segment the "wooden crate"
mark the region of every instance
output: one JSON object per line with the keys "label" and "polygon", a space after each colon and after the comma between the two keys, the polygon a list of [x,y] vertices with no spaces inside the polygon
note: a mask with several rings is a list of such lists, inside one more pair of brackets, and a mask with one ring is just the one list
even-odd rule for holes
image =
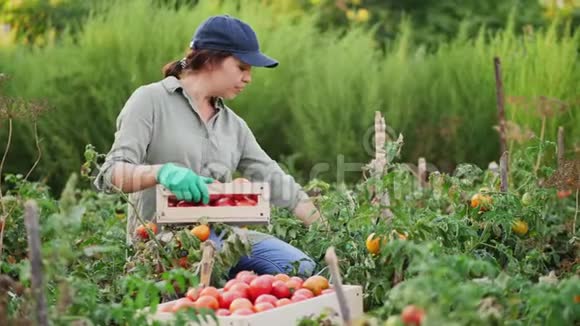
{"label": "wooden crate", "polygon": [[233,183],[215,183],[208,185],[210,197],[224,195],[242,196],[246,195],[250,195],[257,199],[257,204],[253,206],[218,206],[220,207],[208,206],[174,207],[170,207],[170,197],[175,196],[162,185],[157,185],[156,192],[156,221],[161,224],[174,223],[196,223],[202,218],[206,218],[207,222],[216,222],[237,225],[260,224],[268,224],[270,220],[270,188],[269,183],[243,182],[244,183],[237,182]]}
{"label": "wooden crate", "polygon": [[[342,319],[339,307],[337,296],[335,293],[330,293],[263,312],[247,316],[237,316],[217,317],[218,323],[211,319],[200,323],[192,322],[187,325],[213,326],[217,325],[228,326],[268,326],[272,325],[281,326],[295,326],[300,318],[308,316],[317,316],[324,312],[329,311],[331,319],[335,322],[340,323]],[[351,319],[355,319],[363,314],[363,296],[362,287],[357,285],[343,285],[350,312]],[[174,319],[174,314],[166,312],[158,312],[149,319],[152,320],[170,322]],[[172,302],[162,304],[171,304]]]}

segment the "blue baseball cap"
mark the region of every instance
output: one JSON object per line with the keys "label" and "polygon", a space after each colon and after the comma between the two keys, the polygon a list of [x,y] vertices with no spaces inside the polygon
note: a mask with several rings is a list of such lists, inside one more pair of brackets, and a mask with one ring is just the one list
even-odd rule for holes
{"label": "blue baseball cap", "polygon": [[190,48],[195,49],[208,49],[225,51],[229,52],[241,61],[252,66],[265,67],[272,68],[278,66],[278,61],[264,54],[260,51],[259,44],[256,34],[252,28],[246,23],[234,17],[227,15],[212,16],[205,20],[197,29],[190,44]]}

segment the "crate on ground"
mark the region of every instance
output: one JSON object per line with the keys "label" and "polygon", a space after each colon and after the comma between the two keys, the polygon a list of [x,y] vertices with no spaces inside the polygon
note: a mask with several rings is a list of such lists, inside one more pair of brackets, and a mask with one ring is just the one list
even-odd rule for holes
{"label": "crate on ground", "polygon": [[216,222],[236,225],[259,224],[268,224],[270,220],[270,188],[268,183],[256,182],[232,182],[228,183],[217,183],[209,184],[210,203],[206,205],[177,199],[173,193],[161,185],[157,185],[156,192],[156,221],[161,224],[176,223],[197,223],[203,218],[208,222]]}
{"label": "crate on ground", "polygon": [[[331,292],[302,301],[296,302],[269,310],[245,316],[217,316],[218,324],[210,317],[205,321],[197,323],[193,321],[187,325],[193,325],[212,326],[216,325],[227,326],[267,326],[271,325],[282,326],[292,326],[296,325],[298,321],[304,317],[316,317],[327,312],[329,317],[333,322],[341,324],[342,319],[337,296],[335,292]],[[355,319],[363,314],[363,296],[362,287],[358,285],[342,285],[350,312],[351,320]],[[156,321],[171,322],[174,318],[175,314],[171,312],[158,312],[166,306],[171,305],[175,302],[173,301],[158,305],[157,313],[150,317],[151,321]]]}

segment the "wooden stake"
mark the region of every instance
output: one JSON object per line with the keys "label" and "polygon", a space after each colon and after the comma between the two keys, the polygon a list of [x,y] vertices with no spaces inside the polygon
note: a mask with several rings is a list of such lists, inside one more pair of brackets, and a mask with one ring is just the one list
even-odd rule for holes
{"label": "wooden stake", "polygon": [[563,163],[565,150],[564,135],[564,129],[561,125],[558,129],[557,148],[557,161],[558,167],[561,167]]}
{"label": "wooden stake", "polygon": [[501,71],[501,63],[499,57],[495,57],[494,59],[495,73],[496,89],[497,105],[499,125],[500,141],[500,150],[503,154],[507,149],[506,140],[505,121],[504,98],[504,94],[502,78]]}
{"label": "wooden stake", "polygon": [[500,159],[500,167],[501,187],[500,185],[502,193],[507,193],[508,189],[508,152],[506,151],[505,153],[504,151]]}
{"label": "wooden stake", "polygon": [[420,189],[421,189],[425,188],[427,184],[426,179],[426,173],[427,175],[426,166],[426,162],[425,158],[419,158],[418,163],[418,182]]}
{"label": "wooden stake", "polygon": [[341,311],[342,318],[345,325],[350,325],[351,322],[350,311],[346,298],[346,296],[342,287],[342,282],[338,265],[338,259],[335,252],[334,247],[329,247],[326,252],[325,256],[325,260],[328,265],[332,278],[333,282],[333,286],[338,299],[339,307]]}
{"label": "wooden stake", "polygon": [[[386,124],[384,119],[379,111],[375,111],[375,159],[371,163],[373,170],[373,175],[379,179],[383,176],[387,162],[386,157],[385,145],[386,139]],[[387,189],[384,189],[382,194],[374,194],[380,196],[379,202],[382,207],[386,207],[381,210],[381,216],[389,221],[393,218],[394,215],[390,209],[390,197]]]}
{"label": "wooden stake", "polygon": [[28,200],[25,204],[25,222],[28,238],[30,265],[31,263],[31,289],[36,302],[37,309],[36,310],[38,324],[42,326],[48,325],[46,301],[45,301],[43,285],[43,272],[41,252],[41,247],[38,217],[38,206],[34,200]]}
{"label": "wooden stake", "polygon": [[215,245],[211,240],[207,240],[202,243],[202,258],[200,264],[201,268],[200,277],[200,284],[202,288],[204,288],[210,285],[212,271],[214,263]]}
{"label": "wooden stake", "polygon": [[375,174],[382,174],[386,165],[386,154],[385,150],[386,134],[386,124],[384,119],[379,111],[375,111]]}

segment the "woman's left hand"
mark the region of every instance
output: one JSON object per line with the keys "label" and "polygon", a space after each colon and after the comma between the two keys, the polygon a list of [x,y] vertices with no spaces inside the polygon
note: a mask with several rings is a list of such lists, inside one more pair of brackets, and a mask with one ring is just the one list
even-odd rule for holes
{"label": "woman's left hand", "polygon": [[302,201],[297,205],[293,211],[293,214],[297,217],[307,226],[311,225],[311,224],[320,219],[321,216],[318,210],[311,200],[306,201]]}

